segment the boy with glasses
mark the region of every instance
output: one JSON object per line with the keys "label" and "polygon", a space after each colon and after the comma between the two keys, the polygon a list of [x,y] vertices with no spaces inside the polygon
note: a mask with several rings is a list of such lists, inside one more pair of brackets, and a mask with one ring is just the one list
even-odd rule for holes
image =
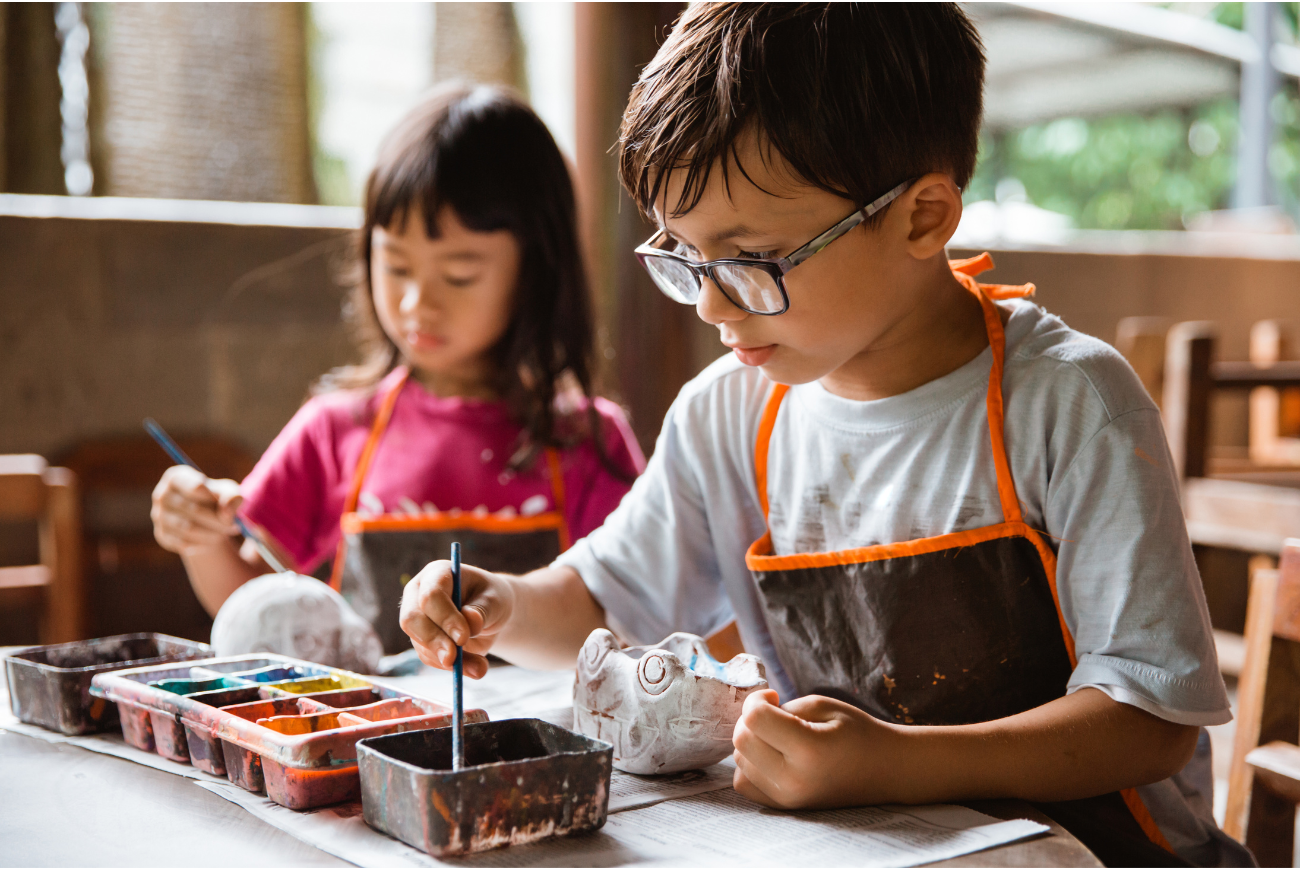
{"label": "boy with glasses", "polygon": [[541,571],[520,579],[466,569],[464,616],[450,607],[447,563],[433,563],[407,587],[403,623],[425,662],[447,668],[457,642],[467,643],[467,673],[484,674],[487,650],[530,667],[569,667],[590,630],[608,626],[629,643],[651,643],[679,629],[707,636],[734,620],[747,650],[762,656],[774,691],[751,696],[735,733],[737,791],[761,803],[786,808],[1016,797],[1034,802],[1112,865],[1250,864],[1250,854],[1217,830],[1210,813],[1207,726],[1231,718],[1158,411],[1120,356],[1023,299],[1034,288],[979,285],[988,257],[952,264],[944,256],[976,158],[984,60],[976,30],[955,4],[698,4],[689,7],[632,92],[620,134],[621,180],[662,229],[635,253],[661,290],[715,326],[731,353],[685,387],[669,412],[647,471],[605,525]]}

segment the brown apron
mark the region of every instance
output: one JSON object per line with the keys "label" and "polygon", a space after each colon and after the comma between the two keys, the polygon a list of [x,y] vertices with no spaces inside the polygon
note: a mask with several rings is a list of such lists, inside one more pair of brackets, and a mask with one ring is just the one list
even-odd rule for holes
{"label": "brown apron", "polygon": [[452,510],[417,515],[401,514],[364,515],[355,512],[361,490],[401,391],[410,375],[408,371],[383,399],[358,463],[341,520],[342,534],[334,561],[331,584],[378,631],[386,655],[409,649],[412,643],[399,626],[400,605],[404,585],[430,562],[448,558],[452,541],[460,541],[463,562],[490,571],[521,574],[547,565],[571,544],[564,512],[564,490],[559,454],[553,447],[543,451],[556,509],[531,516],[507,518]]}
{"label": "brown apron", "polygon": [[[770,530],[750,547],[746,559],[762,598],[768,628],[781,664],[800,695],[818,694],[846,700],[881,720],[903,724],[952,725],[982,722],[1014,715],[1063,696],[1077,659],[1057,595],[1054,551],[1023,519],[1004,444],[1002,383],[1005,345],[1004,327],[992,299],[1029,295],[1034,288],[979,285],[972,277],[992,265],[988,255],[951,264],[955,276],[980,300],[993,359],[987,393],[987,415],[1003,523],[904,542],[830,552],[774,555]],[[1083,801],[1041,805],[1045,812],[1081,816],[1080,829],[1095,828],[1121,836],[1122,844],[1084,842],[1104,861],[1167,862],[1175,857],[1134,789]],[[769,509],[767,481],[769,443],[787,386],[775,385],[761,419],[755,457],[758,495],[765,518]]]}

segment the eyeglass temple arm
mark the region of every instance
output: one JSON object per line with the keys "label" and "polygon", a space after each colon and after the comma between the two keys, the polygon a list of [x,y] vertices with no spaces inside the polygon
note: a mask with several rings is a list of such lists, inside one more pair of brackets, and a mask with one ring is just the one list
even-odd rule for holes
{"label": "eyeglass temple arm", "polygon": [[909,180],[902,183],[872,202],[848,216],[842,221],[784,259],[788,265],[782,271],[786,271],[798,265],[884,208],[909,188],[913,181]]}

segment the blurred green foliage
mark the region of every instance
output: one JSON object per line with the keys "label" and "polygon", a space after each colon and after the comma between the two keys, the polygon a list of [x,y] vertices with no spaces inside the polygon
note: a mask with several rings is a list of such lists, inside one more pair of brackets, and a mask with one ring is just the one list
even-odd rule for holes
{"label": "blurred green foliage", "polygon": [[[1168,109],[1147,115],[1126,114],[1095,118],[1063,118],[1021,129],[982,134],[978,167],[964,197],[967,202],[1022,196],[1034,205],[1070,216],[1077,227],[1093,229],[1183,229],[1185,219],[1198,212],[1228,207],[1234,180],[1237,136],[1237,100],[1226,98],[1187,110]],[[1300,100],[1295,79],[1283,76],[1282,89],[1271,106],[1276,132],[1268,160],[1279,204],[1292,215],[1300,218]],[[1241,28],[1242,3],[1217,3],[1211,17],[1226,25]],[[1286,24],[1295,38],[1298,3],[1285,3]]]}

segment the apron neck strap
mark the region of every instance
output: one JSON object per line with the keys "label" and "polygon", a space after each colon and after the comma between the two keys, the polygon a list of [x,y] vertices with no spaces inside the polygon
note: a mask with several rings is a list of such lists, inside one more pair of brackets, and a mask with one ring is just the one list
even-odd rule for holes
{"label": "apron neck strap", "polygon": [[759,500],[765,521],[769,513],[768,482],[768,458],[771,437],[782,400],[789,389],[788,385],[775,383],[761,417],[755,452],[756,481]]}
{"label": "apron neck strap", "polygon": [[353,477],[353,482],[344,506],[344,513],[355,512],[364,481],[380,441],[391,418],[398,397],[410,376],[410,368],[404,367],[396,384],[383,396]]}
{"label": "apron neck strap", "polygon": [[544,454],[549,474],[555,508],[561,519],[559,531],[561,551],[567,550],[571,544],[571,540],[565,507],[565,488],[559,451],[554,447],[546,447]]}
{"label": "apron neck strap", "polygon": [[[1035,291],[1034,285],[980,285],[973,276],[993,267],[992,258],[986,253],[967,260],[949,261],[955,279],[976,296],[980,303],[993,359],[987,391],[986,408],[1000,500],[1005,522],[1022,522],[1023,518],[1005,447],[1002,385],[1005,359],[1005,333],[999,312],[992,299],[1028,297]],[[781,403],[789,389],[789,385],[775,384],[761,416],[755,450],[755,474],[759,501],[765,520],[769,514],[768,479],[768,462],[770,441]]]}
{"label": "apron neck strap", "polygon": [[1022,522],[1023,518],[1005,446],[1004,429],[1004,406],[1002,388],[1005,365],[1005,332],[999,311],[992,298],[1011,298],[1028,296],[1034,292],[1034,286],[980,285],[973,276],[993,266],[991,257],[985,253],[978,257],[950,264],[955,278],[979,300],[982,309],[986,331],[992,354],[992,363],[986,395],[987,416],[1000,501],[1005,522]]}

